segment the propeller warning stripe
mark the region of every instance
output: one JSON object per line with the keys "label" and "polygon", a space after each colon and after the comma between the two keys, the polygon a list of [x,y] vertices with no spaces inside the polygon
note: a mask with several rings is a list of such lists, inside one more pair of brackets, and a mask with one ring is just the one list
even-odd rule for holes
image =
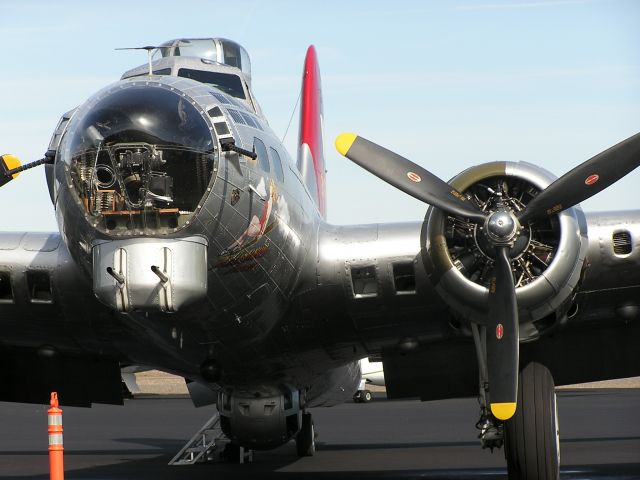
{"label": "propeller warning stripe", "polygon": [[504,403],[491,403],[491,411],[494,416],[495,417],[500,420],[507,420],[511,418],[515,413],[517,405],[515,402],[506,402]]}
{"label": "propeller warning stripe", "polygon": [[[0,157],[6,168],[6,171],[9,171],[13,169],[21,166],[20,160],[15,156],[11,154],[5,154]],[[13,173],[12,178],[16,178],[20,173]]]}
{"label": "propeller warning stripe", "polygon": [[341,155],[347,156],[347,153],[355,141],[358,136],[353,133],[344,133],[337,136],[335,142],[336,148]]}
{"label": "propeller warning stripe", "polygon": [[12,170],[21,166],[21,163],[18,158],[13,155],[9,154],[4,155],[0,156],[0,186],[4,185],[19,175],[19,172],[8,175],[8,172]]}

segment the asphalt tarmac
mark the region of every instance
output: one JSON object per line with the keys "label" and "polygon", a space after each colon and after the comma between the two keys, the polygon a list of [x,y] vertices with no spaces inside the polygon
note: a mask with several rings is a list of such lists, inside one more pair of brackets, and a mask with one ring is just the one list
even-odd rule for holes
{"label": "asphalt tarmac", "polygon": [[[382,394],[377,394],[369,404],[348,403],[337,407],[313,410],[314,421],[318,435],[316,456],[300,459],[295,456],[295,446],[292,442],[276,450],[255,453],[253,464],[218,464],[171,467],[166,464],[189,438],[214,413],[211,408],[194,409],[189,399],[181,396],[137,398],[126,402],[124,407],[96,405],[91,409],[64,407],[65,479],[266,479],[419,479],[506,479],[503,451],[481,451],[474,426],[477,419],[477,404],[474,398],[423,403],[416,401],[387,401]],[[561,432],[562,479],[640,479],[640,390],[600,390],[560,391],[558,400]],[[0,403],[0,479],[48,479],[47,428],[47,406]]]}

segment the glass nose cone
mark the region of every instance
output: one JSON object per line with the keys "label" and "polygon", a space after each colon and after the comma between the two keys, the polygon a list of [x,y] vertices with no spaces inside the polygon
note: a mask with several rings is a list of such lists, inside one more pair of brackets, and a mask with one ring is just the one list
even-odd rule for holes
{"label": "glass nose cone", "polygon": [[94,221],[95,226],[106,233],[115,235],[169,233],[186,224],[205,194],[214,171],[214,137],[208,123],[187,97],[160,85],[138,85],[125,84],[88,103],[87,107],[78,112],[79,116],[71,127],[61,152],[78,201]]}

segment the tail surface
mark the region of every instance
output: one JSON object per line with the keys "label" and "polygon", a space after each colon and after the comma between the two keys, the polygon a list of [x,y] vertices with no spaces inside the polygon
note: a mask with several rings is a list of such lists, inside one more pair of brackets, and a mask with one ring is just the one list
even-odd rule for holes
{"label": "tail surface", "polygon": [[326,204],[325,163],[323,153],[323,123],[322,100],[320,74],[315,47],[311,45],[307,51],[304,65],[301,98],[300,125],[297,166],[302,176],[317,205],[322,217],[326,219]]}

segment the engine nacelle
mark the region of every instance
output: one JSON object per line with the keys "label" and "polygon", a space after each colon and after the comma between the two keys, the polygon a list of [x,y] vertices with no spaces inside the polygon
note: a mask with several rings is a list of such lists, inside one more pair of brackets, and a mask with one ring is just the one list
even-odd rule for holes
{"label": "engine nacelle", "polygon": [[220,392],[217,405],[221,418],[221,427],[225,435],[235,443],[244,447],[256,450],[262,450],[275,448],[289,441],[300,429],[302,418],[302,412],[300,406],[300,394],[298,390],[292,387],[282,385],[276,386],[263,385],[247,387],[237,387]]}
{"label": "engine nacelle", "polygon": [[[588,246],[585,217],[580,207],[574,207],[524,226],[511,250],[511,254],[519,313],[521,339],[531,339],[564,318],[580,279]],[[484,324],[487,318],[488,287],[493,267],[493,249],[482,232],[482,227],[448,215],[437,209],[430,208],[425,218],[427,255],[423,255],[425,266],[437,291],[456,313],[464,319]],[[556,179],[551,173],[537,166],[523,162],[496,162],[469,168],[448,182],[486,211],[490,211],[497,196],[501,195],[506,204],[516,213],[521,210],[542,190]]]}

